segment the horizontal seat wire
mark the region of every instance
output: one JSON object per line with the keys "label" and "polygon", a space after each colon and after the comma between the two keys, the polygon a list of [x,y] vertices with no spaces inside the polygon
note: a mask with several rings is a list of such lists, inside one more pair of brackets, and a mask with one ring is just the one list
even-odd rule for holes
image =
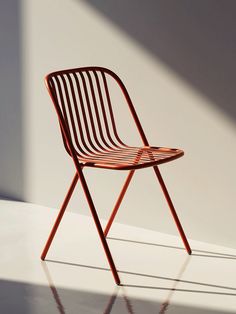
{"label": "horizontal seat wire", "polygon": [[138,165],[148,163],[157,162],[160,160],[167,160],[171,158],[177,157],[183,153],[181,150],[173,149],[169,150],[165,148],[158,148],[134,147],[126,147],[128,148],[106,152],[102,152],[98,154],[90,155],[85,157],[79,158],[82,162],[102,164],[113,165],[117,164],[120,165]]}

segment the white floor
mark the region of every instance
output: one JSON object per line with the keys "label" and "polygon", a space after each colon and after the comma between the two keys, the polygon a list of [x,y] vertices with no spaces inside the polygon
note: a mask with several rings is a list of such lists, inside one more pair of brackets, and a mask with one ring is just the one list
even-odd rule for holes
{"label": "white floor", "polygon": [[131,314],[172,313],[191,314],[236,313],[236,250],[194,241],[190,241],[193,251],[193,255],[189,257],[183,248],[180,238],[138,228],[117,224],[113,225],[108,242],[122,281],[123,286],[119,287],[115,285],[93,223],[91,218],[68,212],[65,215],[45,262],[40,262],[40,254],[56,216],[57,211],[34,205],[0,200],[0,314],[18,313],[61,314],[77,313],[88,314],[93,313],[110,314],[127,313]]}

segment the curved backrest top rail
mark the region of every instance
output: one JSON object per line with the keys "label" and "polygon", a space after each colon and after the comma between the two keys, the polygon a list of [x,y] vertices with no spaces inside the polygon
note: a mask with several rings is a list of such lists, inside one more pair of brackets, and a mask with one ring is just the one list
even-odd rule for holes
{"label": "curved backrest top rail", "polygon": [[89,66],[85,67],[82,67],[67,69],[62,70],[54,71],[46,75],[45,79],[47,80],[54,76],[66,74],[76,72],[81,72],[94,71],[98,71],[106,73],[112,76],[118,81],[120,81],[123,86],[125,86],[124,85],[116,73],[115,73],[111,70],[107,68],[99,66]]}
{"label": "curved backrest top rail", "polygon": [[58,115],[64,143],[66,150],[71,155],[73,149],[76,155],[84,157],[117,149],[127,146],[121,139],[118,133],[116,123],[113,107],[113,101],[110,93],[108,80],[111,78],[114,79],[120,88],[125,98],[143,141],[144,145],[148,145],[147,141],[129,95],[124,85],[118,76],[112,71],[103,67],[93,66],[56,71],[49,74],[45,77],[46,84]]}

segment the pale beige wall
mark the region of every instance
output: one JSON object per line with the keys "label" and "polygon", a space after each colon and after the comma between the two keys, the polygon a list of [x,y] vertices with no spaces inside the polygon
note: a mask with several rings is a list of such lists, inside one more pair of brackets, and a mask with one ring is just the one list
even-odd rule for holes
{"label": "pale beige wall", "polygon": [[[22,0],[23,68],[22,78],[24,87],[23,110],[25,124],[24,131],[24,173],[25,177],[24,198],[31,202],[56,207],[60,204],[73,174],[73,166],[63,149],[55,114],[43,82],[45,74],[54,70],[72,67],[91,65],[101,65],[112,69],[120,75],[126,85],[135,104],[139,115],[151,144],[184,148],[186,153],[185,157],[175,162],[160,167],[186,231],[190,238],[236,247],[235,222],[236,218],[235,204],[236,170],[234,164],[236,152],[235,139],[235,122],[216,107],[213,101],[201,93],[172,69],[111,20],[94,7],[83,1],[64,0]],[[177,233],[152,171],[148,169],[137,172],[117,218],[121,222],[172,233]],[[124,179],[125,173],[107,172],[96,170],[86,170],[87,177],[101,217],[107,217]],[[88,214],[88,209],[80,188],[78,195],[72,200],[70,208],[75,211]]]}

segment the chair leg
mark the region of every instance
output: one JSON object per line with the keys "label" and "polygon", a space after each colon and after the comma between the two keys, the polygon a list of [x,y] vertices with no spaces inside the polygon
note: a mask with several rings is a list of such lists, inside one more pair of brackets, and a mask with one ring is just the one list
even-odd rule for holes
{"label": "chair leg", "polygon": [[185,234],[178,217],[171,199],[164,182],[160,172],[157,166],[155,166],[153,167],[164,194],[170,209],[181,237],[185,247],[189,255],[192,253],[191,249]]}
{"label": "chair leg", "polygon": [[79,177],[77,171],[76,174],[75,174],[69,189],[65,198],[62,205],[56,220],[50,234],[43,251],[41,255],[41,259],[44,260],[46,256],[52,242],[57,230],[65,211],[72,195],[75,187],[78,181]]}
{"label": "chair leg", "polygon": [[104,235],[103,230],[96,211],[95,207],[84,176],[82,170],[82,169],[77,166],[77,168],[80,178],[81,183],[89,206],[95,223],[98,233],[104,249],[106,255],[112,272],[114,278],[117,285],[120,285],[120,279],[115,265],[109,248],[106,239]]}
{"label": "chair leg", "polygon": [[106,238],[106,236],[107,236],[112,224],[117,213],[124,196],[135,171],[136,170],[131,170],[128,175],[122,189],[114,207],[111,215],[105,228],[104,234]]}

